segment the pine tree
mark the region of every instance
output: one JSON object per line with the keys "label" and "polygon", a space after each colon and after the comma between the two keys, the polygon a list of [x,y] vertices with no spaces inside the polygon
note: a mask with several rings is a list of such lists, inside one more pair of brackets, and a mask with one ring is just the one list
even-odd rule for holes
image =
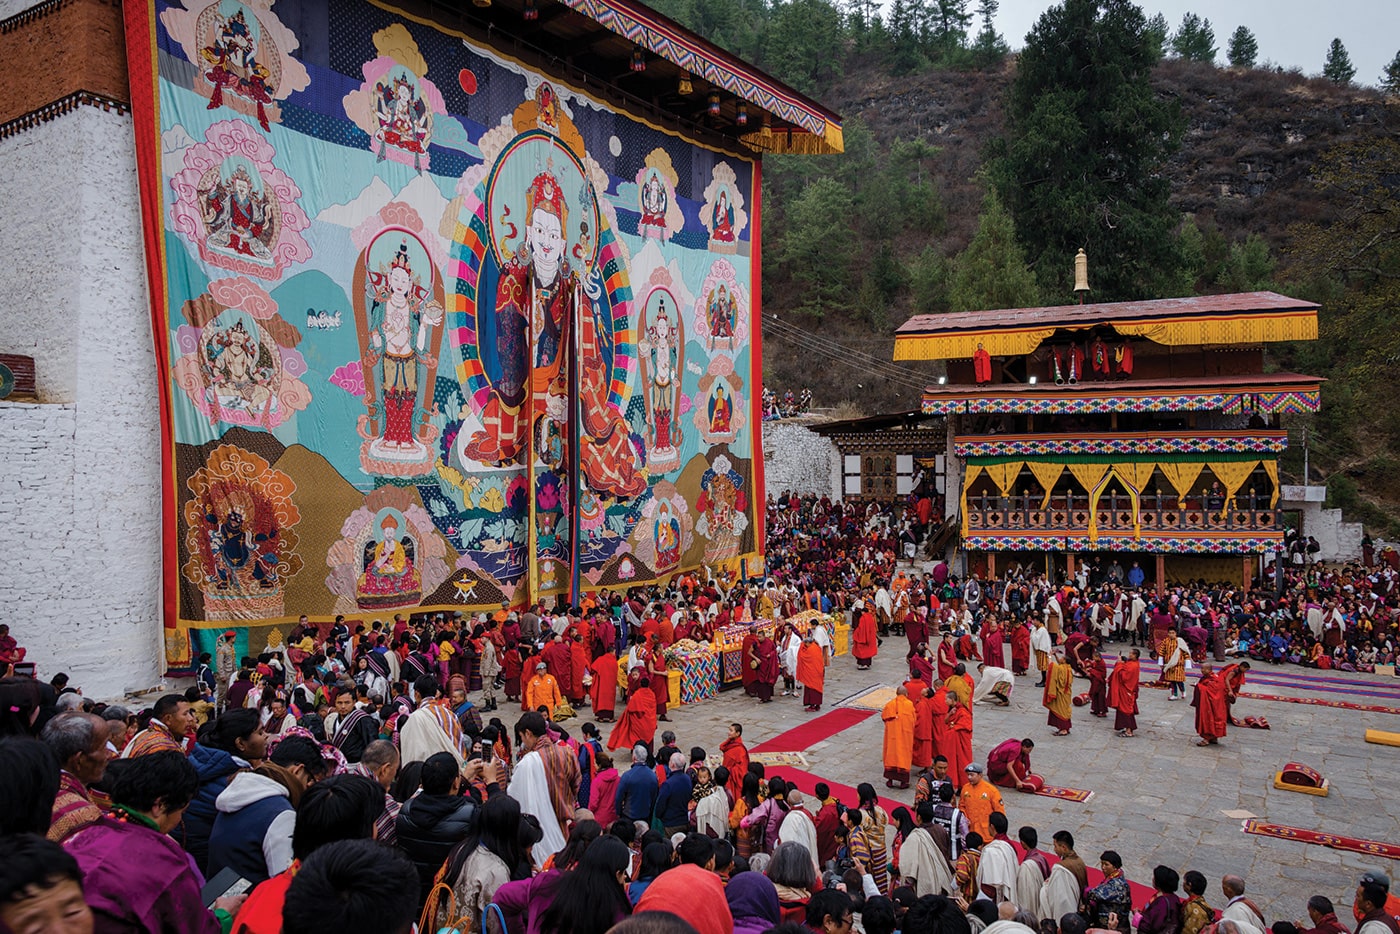
{"label": "pine tree", "polygon": [[1393,94],[1400,93],[1400,51],[1395,56],[1386,67],[1381,76],[1380,83],[1381,88]]}
{"label": "pine tree", "polygon": [[930,56],[936,61],[948,64],[955,63],[967,44],[967,31],[973,16],[967,12],[967,0],[930,0],[927,9],[928,28],[926,38]]}
{"label": "pine tree", "polygon": [[1213,63],[1217,51],[1213,29],[1208,18],[1203,20],[1196,14],[1187,12],[1183,17],[1182,22],[1177,31],[1170,40],[1170,48],[1176,56],[1189,61]]}
{"label": "pine tree", "polygon": [[1323,76],[1337,84],[1348,85],[1357,72],[1340,38],[1334,38],[1329,47],[1323,69]]}
{"label": "pine tree", "polygon": [[1035,273],[1027,266],[1024,252],[1016,239],[1015,224],[992,189],[985,196],[977,230],[968,247],[953,260],[949,284],[949,302],[952,311],[1032,307],[1040,304],[1041,296]]}
{"label": "pine tree", "polygon": [[1155,60],[1160,60],[1163,56],[1169,33],[1169,26],[1165,17],[1162,13],[1158,12],[1148,20],[1144,32],[1144,38],[1148,46],[1150,53]]}
{"label": "pine tree", "polygon": [[973,43],[972,50],[974,63],[980,68],[1001,62],[1009,53],[1009,46],[1001,35],[996,32],[993,21],[999,7],[999,0],[980,0],[978,10],[982,25]]}
{"label": "pine tree", "polygon": [[1175,232],[1181,216],[1169,203],[1170,183],[1162,170],[1185,130],[1179,104],[1159,96],[1150,82],[1156,60],[1146,35],[1146,17],[1131,0],[1064,0],[1046,11],[1027,37],[1006,102],[1008,138],[993,142],[989,167],[992,180],[1015,223],[1018,236],[1046,294],[1069,297],[1075,249],[1082,246],[1094,259],[1094,295],[1099,302],[1160,297],[1178,281],[1181,260]]}
{"label": "pine tree", "polygon": [[1227,51],[1227,57],[1231,67],[1247,69],[1255,67],[1258,53],[1257,40],[1251,31],[1245,26],[1241,25],[1234,31],[1229,40]]}

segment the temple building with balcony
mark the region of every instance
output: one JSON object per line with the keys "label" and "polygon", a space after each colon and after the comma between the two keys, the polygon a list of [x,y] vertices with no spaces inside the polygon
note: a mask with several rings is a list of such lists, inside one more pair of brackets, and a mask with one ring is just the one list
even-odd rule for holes
{"label": "temple building with balcony", "polygon": [[1317,339],[1317,305],[1268,291],[1173,299],[915,316],[896,331],[895,360],[946,361],[946,375],[924,391],[922,411],[947,418],[945,515],[958,526],[969,573],[997,574],[1012,563],[1073,575],[1076,560],[1138,562],[1149,586],[1189,580],[1250,582],[1260,571],[1260,559],[1282,543],[1278,459],[1289,443],[1280,417],[1318,410],[1320,377],[1266,371],[1265,346],[1273,342]]}

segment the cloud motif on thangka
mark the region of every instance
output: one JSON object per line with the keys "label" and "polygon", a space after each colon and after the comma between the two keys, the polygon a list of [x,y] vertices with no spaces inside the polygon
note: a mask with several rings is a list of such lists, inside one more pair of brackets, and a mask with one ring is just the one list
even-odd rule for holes
{"label": "cloud motif on thangka", "polygon": [[327,381],[356,397],[363,397],[365,393],[363,371],[359,361],[351,361],[336,368]]}

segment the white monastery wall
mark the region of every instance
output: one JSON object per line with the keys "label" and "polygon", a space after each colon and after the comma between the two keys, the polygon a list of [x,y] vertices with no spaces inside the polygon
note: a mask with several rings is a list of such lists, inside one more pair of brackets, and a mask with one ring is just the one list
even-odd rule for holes
{"label": "white monastery wall", "polygon": [[[0,401],[0,524],[15,547],[0,567],[0,615],[45,677],[66,670],[89,697],[112,697],[157,683],[161,665],[160,579],[161,557],[159,412],[130,116],[83,107],[0,141],[0,224],[10,261],[0,266],[0,349],[36,357],[38,404]],[[0,6],[0,17],[14,11],[8,2]]]}

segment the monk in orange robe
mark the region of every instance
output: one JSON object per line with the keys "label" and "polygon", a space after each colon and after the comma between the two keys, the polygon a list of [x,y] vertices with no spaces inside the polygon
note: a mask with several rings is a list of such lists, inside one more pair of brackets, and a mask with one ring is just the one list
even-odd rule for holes
{"label": "monk in orange robe", "polygon": [[609,735],[607,746],[610,750],[633,747],[640,743],[651,751],[657,726],[656,701],[647,679],[643,678],[634,692],[628,699],[625,709]]}
{"label": "monk in orange robe", "polygon": [[826,657],[824,650],[810,633],[803,641],[798,651],[796,666],[796,678],[804,687],[804,709],[810,712],[820,711],[823,698]]}
{"label": "monk in orange robe", "polygon": [[590,669],[592,673],[592,683],[590,687],[590,702],[594,709],[594,719],[603,722],[611,722],[614,718],[618,679],[617,658],[610,653],[605,652],[592,662]]}
{"label": "monk in orange robe", "polygon": [[911,691],[911,696],[917,696],[915,707],[916,714],[912,763],[915,769],[923,770],[931,766],[934,754],[933,729],[933,700],[930,692],[926,688],[916,693]]}
{"label": "monk in orange robe", "polygon": [[909,788],[913,758],[914,732],[916,717],[915,707],[908,697],[906,689],[901,685],[896,691],[896,696],[884,706],[881,714],[884,726],[883,763],[887,787],[894,787],[894,782],[899,782],[901,788]]}
{"label": "monk in orange robe", "polygon": [[872,661],[878,651],[878,631],[874,615],[867,605],[862,611],[852,635],[852,643],[851,654],[857,659],[857,668],[861,670],[870,669]]}
{"label": "monk in orange robe", "polygon": [[1226,684],[1215,673],[1212,665],[1206,663],[1201,666],[1201,675],[1196,685],[1191,705],[1196,708],[1195,727],[1201,738],[1197,745],[1204,746],[1218,744],[1218,740],[1226,735],[1228,719],[1228,705]]}
{"label": "monk in orange robe", "polygon": [[947,747],[940,751],[949,761],[949,775],[956,788],[960,788],[965,780],[965,769],[972,761],[972,719],[970,711],[967,706],[959,702],[954,695],[947,694],[949,709],[946,722],[948,739]]}

